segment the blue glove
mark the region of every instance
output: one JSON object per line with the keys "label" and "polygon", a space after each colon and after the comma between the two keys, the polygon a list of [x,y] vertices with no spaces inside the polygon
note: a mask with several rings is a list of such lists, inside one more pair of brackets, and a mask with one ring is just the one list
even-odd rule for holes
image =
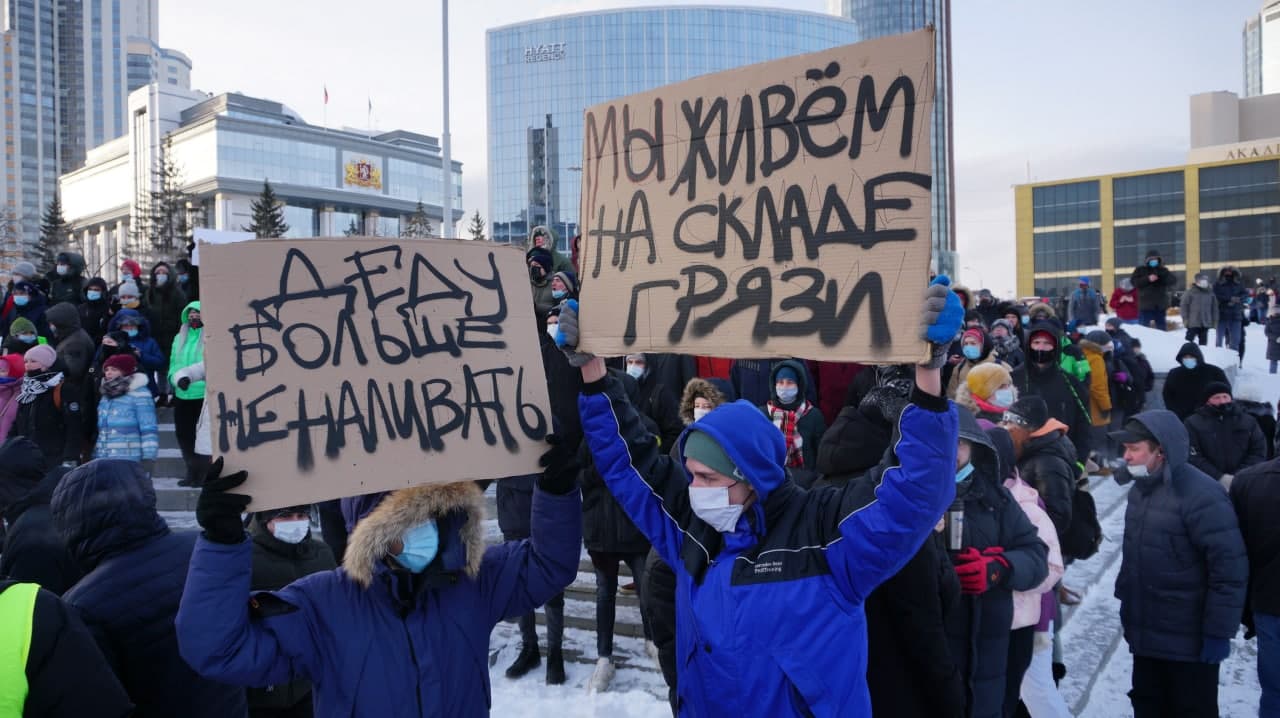
{"label": "blue glove", "polygon": [[1206,637],[1203,642],[1200,657],[1200,662],[1211,664],[1218,664],[1225,660],[1230,654],[1230,639]]}
{"label": "blue glove", "polygon": [[964,308],[957,294],[949,289],[951,282],[947,275],[938,275],[930,284],[925,294],[920,331],[920,338],[928,342],[930,346],[930,359],[923,365],[932,368],[939,368],[946,363],[948,349],[963,325],[964,319]]}
{"label": "blue glove", "polygon": [[576,299],[567,299],[561,303],[558,328],[554,340],[556,345],[565,355],[570,365],[576,368],[582,367],[594,358],[593,354],[576,351],[579,341],[579,325],[578,318],[579,304]]}

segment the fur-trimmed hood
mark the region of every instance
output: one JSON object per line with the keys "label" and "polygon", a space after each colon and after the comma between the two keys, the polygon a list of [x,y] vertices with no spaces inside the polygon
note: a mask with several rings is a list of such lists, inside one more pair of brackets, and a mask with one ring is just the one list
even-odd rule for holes
{"label": "fur-trimmed hood", "polygon": [[727,399],[719,389],[708,380],[700,378],[695,378],[686,383],[679,407],[679,415],[685,425],[693,423],[694,419],[693,412],[695,399],[702,398],[709,400],[714,408],[726,403]]}
{"label": "fur-trimmed hood", "polygon": [[1057,314],[1051,305],[1045,302],[1037,302],[1029,306],[1027,312],[1034,322],[1037,314],[1042,313],[1046,314],[1051,319],[1057,319]]}
{"label": "fur-trimmed hood", "polygon": [[440,536],[439,552],[432,564],[447,572],[464,572],[473,579],[478,575],[485,548],[483,532],[484,510],[483,494],[475,483],[467,481],[440,485],[427,485],[401,489],[390,494],[370,513],[357,524],[348,541],[342,567],[352,579],[366,590],[371,584],[373,577],[384,565],[392,543],[402,538],[406,531],[433,518],[437,520]]}

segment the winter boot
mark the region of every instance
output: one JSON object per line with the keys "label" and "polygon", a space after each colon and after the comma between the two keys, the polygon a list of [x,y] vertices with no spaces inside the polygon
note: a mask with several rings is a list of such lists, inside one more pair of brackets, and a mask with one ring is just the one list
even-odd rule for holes
{"label": "winter boot", "polygon": [[597,693],[607,691],[616,673],[616,669],[610,657],[598,657],[594,672],[588,683],[588,693]]}
{"label": "winter boot", "polygon": [[551,648],[548,652],[546,675],[546,685],[560,685],[565,683],[566,677],[563,659],[561,651],[556,648]]}
{"label": "winter boot", "polygon": [[527,674],[541,663],[541,658],[539,649],[537,643],[523,643],[521,651],[516,659],[506,671],[505,676],[510,679],[517,679]]}

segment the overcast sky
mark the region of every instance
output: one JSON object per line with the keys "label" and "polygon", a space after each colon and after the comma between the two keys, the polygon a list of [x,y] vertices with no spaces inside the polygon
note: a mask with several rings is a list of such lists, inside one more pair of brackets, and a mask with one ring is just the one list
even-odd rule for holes
{"label": "overcast sky", "polygon": [[[1241,28],[1262,0],[1078,0],[1068,3],[1039,0],[954,0],[952,27],[958,248],[964,281],[1012,294],[1014,283],[1014,184],[1183,163],[1188,147],[1188,95],[1213,90],[1242,91]],[[433,0],[219,0],[215,2],[161,0],[161,44],[184,52],[193,59],[193,87],[212,92],[235,91],[284,102],[313,124],[366,127],[368,101],[373,101],[372,125],[383,130],[401,128],[433,135],[441,134],[440,3]],[[487,214],[484,32],[489,27],[561,13],[616,7],[675,3],[616,0],[474,0],[450,4],[453,159],[463,162],[463,209]],[[733,1],[700,4],[767,5],[824,12],[824,0]],[[326,114],[322,91],[327,84],[330,100]]]}

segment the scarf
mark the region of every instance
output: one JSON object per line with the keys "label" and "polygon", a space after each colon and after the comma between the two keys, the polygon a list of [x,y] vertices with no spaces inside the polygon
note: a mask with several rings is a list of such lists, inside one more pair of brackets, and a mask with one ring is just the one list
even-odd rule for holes
{"label": "scarf", "polygon": [[133,375],[127,375],[118,377],[114,379],[106,379],[102,381],[101,388],[103,395],[112,398],[116,398],[129,392],[131,387]]}
{"label": "scarf", "polygon": [[803,441],[797,431],[798,422],[813,408],[807,400],[802,402],[794,411],[779,407],[770,401],[767,405],[770,421],[783,433],[787,451],[787,467],[796,468],[803,468],[804,464],[802,451]]}
{"label": "scarf", "polygon": [[61,384],[64,375],[60,372],[56,372],[35,376],[25,376],[18,398],[20,404],[30,404],[36,397]]}

